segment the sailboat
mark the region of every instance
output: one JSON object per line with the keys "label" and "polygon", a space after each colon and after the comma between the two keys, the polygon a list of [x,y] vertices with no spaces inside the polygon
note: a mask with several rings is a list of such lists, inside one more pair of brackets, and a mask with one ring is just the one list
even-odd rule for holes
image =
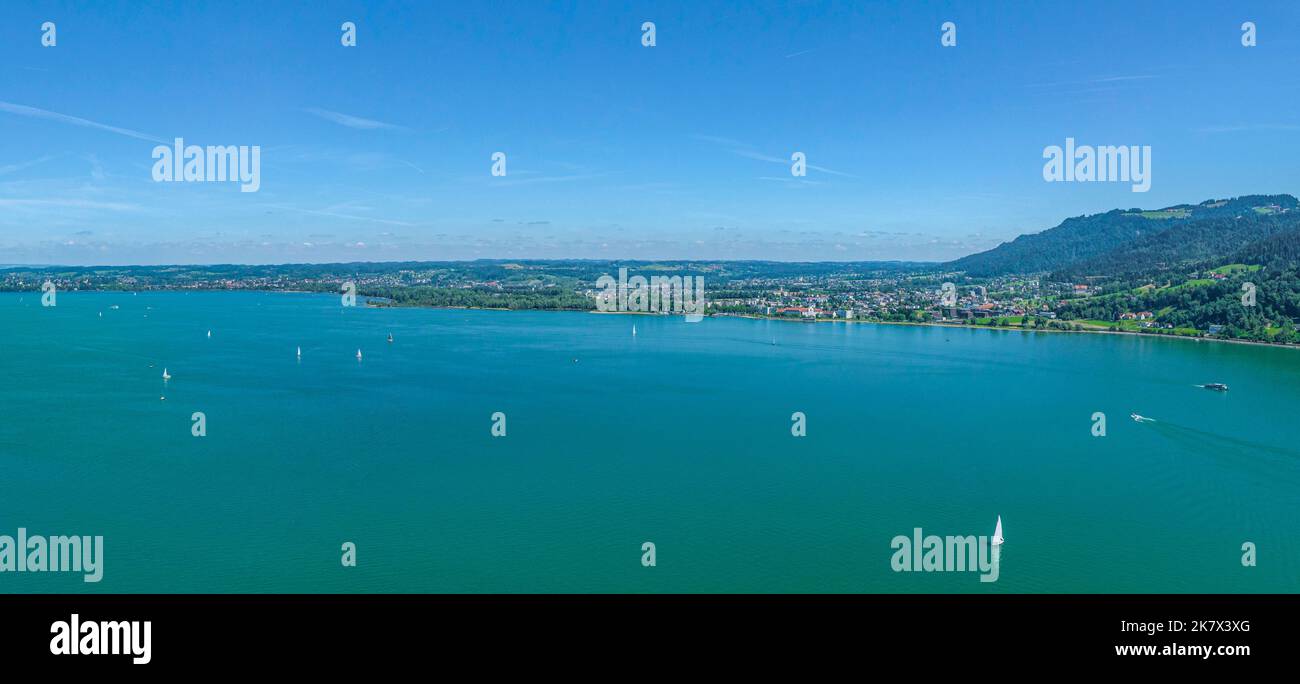
{"label": "sailboat", "polygon": [[387,338],[387,342],[390,343],[394,342],[393,341],[393,337],[391,333],[389,333]]}
{"label": "sailboat", "polygon": [[172,376],[169,374],[167,368],[165,367],[163,373],[162,372],[162,377],[163,381],[170,380]]}
{"label": "sailboat", "polygon": [[301,352],[301,348],[302,347],[298,346],[296,352],[296,357],[300,360],[302,355]]}
{"label": "sailboat", "polygon": [[994,533],[991,542],[994,546],[1000,545],[1004,543],[1001,518],[999,514]]}
{"label": "sailboat", "polygon": [[211,335],[211,330],[208,330],[207,333],[207,338],[211,339],[212,333]]}
{"label": "sailboat", "polygon": [[632,327],[632,336],[636,336],[637,334],[636,326],[634,324]]}
{"label": "sailboat", "polygon": [[356,353],[356,360],[361,361],[363,357],[362,358],[362,353],[360,349],[358,349]]}

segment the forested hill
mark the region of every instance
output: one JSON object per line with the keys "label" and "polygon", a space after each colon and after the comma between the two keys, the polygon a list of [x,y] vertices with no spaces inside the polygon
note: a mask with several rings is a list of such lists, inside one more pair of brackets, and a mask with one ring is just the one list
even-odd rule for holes
{"label": "forested hill", "polygon": [[[1271,256],[1283,255],[1286,245],[1300,240],[1300,212],[1293,209],[1269,214],[1252,210],[1230,217],[1219,217],[1179,223],[1162,232],[1149,234],[1094,257],[1068,266],[1054,273],[1050,280],[1059,281],[1080,280],[1089,276],[1119,277],[1144,274],[1154,274],[1209,264],[1232,263],[1261,264]],[[1233,256],[1238,254],[1245,262]]]}
{"label": "forested hill", "polygon": [[[1254,195],[1225,200],[1209,200],[1196,205],[1178,205],[1157,210],[1117,209],[1101,214],[1069,218],[1056,227],[1036,234],[1026,235],[987,251],[947,263],[946,267],[980,277],[1018,273],[1051,272],[1064,279],[1085,275],[1113,275],[1228,257],[1250,248],[1255,243],[1294,231],[1300,224],[1300,204],[1292,195]],[[1273,253],[1285,248],[1286,239],[1278,238],[1282,244],[1273,245]]]}

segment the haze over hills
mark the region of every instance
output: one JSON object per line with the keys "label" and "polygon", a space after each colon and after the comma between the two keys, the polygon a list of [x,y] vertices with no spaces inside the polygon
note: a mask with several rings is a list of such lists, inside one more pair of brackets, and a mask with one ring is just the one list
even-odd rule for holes
{"label": "haze over hills", "polygon": [[256,265],[238,264],[208,264],[144,266],[0,265],[0,270],[27,270],[47,273],[119,275],[162,274],[173,271],[229,278],[278,275],[304,278],[332,271],[360,274],[449,267],[472,270],[484,277],[504,275],[509,263],[540,265],[567,270],[578,276],[607,271],[611,265],[646,268],[655,265],[734,274],[762,273],[767,277],[788,278],[836,273],[961,271],[976,279],[1019,274],[1047,274],[1048,281],[1068,282],[1086,279],[1128,279],[1231,262],[1281,267],[1294,266],[1300,258],[1300,201],[1290,194],[1245,196],[1170,206],[1155,210],[1133,208],[1068,218],[1055,227],[1036,233],[1022,235],[997,247],[947,262],[887,261],[828,261],[580,259],[490,259],[442,261],[379,261]]}

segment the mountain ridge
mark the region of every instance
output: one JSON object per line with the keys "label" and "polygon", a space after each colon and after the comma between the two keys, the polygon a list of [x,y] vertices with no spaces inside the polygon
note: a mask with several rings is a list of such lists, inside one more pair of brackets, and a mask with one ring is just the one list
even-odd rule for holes
{"label": "mountain ridge", "polygon": [[1022,235],[995,248],[944,263],[944,267],[981,278],[1019,273],[1051,273],[1053,278],[1065,280],[1087,276],[1117,276],[1155,269],[1228,258],[1232,254],[1249,251],[1252,244],[1300,229],[1300,202],[1290,194],[1248,195],[1226,199],[1212,199],[1196,204],[1178,204],[1156,210],[1116,209],[1101,213],[1067,218],[1055,227],[1036,233]]}

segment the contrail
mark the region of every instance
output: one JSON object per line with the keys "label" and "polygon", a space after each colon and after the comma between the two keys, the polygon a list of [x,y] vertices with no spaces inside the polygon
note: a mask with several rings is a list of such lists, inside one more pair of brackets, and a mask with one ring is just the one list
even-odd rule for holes
{"label": "contrail", "polygon": [[163,140],[154,136],[136,131],[104,124],[77,117],[23,105],[0,101],[0,111],[3,111],[27,117],[45,119],[82,127],[98,129],[138,139],[164,144],[168,144],[172,141]]}

